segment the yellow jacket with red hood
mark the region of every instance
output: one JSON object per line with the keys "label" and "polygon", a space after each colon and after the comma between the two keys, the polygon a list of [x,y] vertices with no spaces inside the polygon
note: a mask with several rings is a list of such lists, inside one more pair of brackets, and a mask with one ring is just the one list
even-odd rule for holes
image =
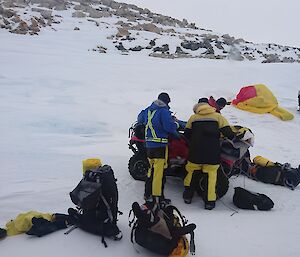
{"label": "yellow jacket with red hood", "polygon": [[216,112],[216,109],[212,107],[206,103],[197,103],[193,108],[194,113],[189,119],[186,126],[185,132],[185,136],[189,139],[190,143],[189,152],[189,161],[193,163],[200,164],[220,164],[220,137],[221,133],[226,137],[233,139],[235,135],[231,129],[228,122],[221,114]]}

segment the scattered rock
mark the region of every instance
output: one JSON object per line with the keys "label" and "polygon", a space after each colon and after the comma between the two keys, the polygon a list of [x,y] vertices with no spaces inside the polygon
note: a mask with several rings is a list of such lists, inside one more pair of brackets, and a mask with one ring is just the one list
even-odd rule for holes
{"label": "scattered rock", "polygon": [[23,34],[23,35],[27,34],[28,30],[29,30],[29,26],[28,25],[25,21],[21,21],[19,24],[19,26],[15,29],[10,32],[18,34]]}
{"label": "scattered rock", "polygon": [[97,47],[98,52],[103,53],[107,53],[107,48],[100,45],[98,46]]}
{"label": "scattered rock", "polygon": [[222,59],[226,59],[226,56],[221,55],[207,54],[206,54],[202,57],[209,59],[216,59],[221,60]]}
{"label": "scattered rock", "polygon": [[[11,33],[37,35],[43,27],[50,26],[54,23],[58,24],[64,20],[64,16],[58,15],[55,11],[70,9],[72,6],[72,17],[79,18],[92,22],[102,30],[109,29],[117,29],[116,35],[107,36],[107,39],[112,40],[118,50],[125,54],[129,51],[141,51],[144,49],[152,49],[150,56],[170,59],[177,58],[198,58],[221,59],[226,58],[239,61],[246,59],[252,61],[258,59],[266,63],[280,62],[287,63],[300,62],[300,49],[288,46],[282,46],[275,44],[255,44],[240,38],[237,39],[227,34],[220,36],[215,34],[210,30],[196,28],[195,23],[189,23],[186,19],[180,20],[167,16],[154,13],[147,9],[140,8],[135,5],[117,2],[112,0],[72,0],[74,1],[60,0],[0,0],[0,28],[8,29]],[[177,46],[175,52],[170,54],[169,45],[163,42],[165,37],[173,37],[177,40],[181,40],[180,46]],[[148,33],[144,31],[158,34],[158,38],[162,46],[156,47],[156,39],[151,40],[147,38]],[[144,47],[140,45],[135,46],[130,42],[137,39],[150,41],[148,46]],[[116,24],[101,18],[112,17],[116,18],[120,18]],[[92,51],[105,52],[108,50],[100,46]],[[121,41],[127,41],[128,50],[124,47]],[[40,13],[38,15],[30,17],[31,11]],[[74,30],[80,30],[80,27],[74,27]],[[184,49],[190,50],[185,53]],[[132,33],[136,37],[131,37]]]}
{"label": "scattered rock", "polygon": [[123,52],[127,52],[128,51],[123,45],[120,41],[118,46],[117,44],[115,47],[119,50]]}
{"label": "scattered rock", "polygon": [[39,12],[44,19],[48,19],[48,20],[52,18],[52,10],[47,10],[39,8],[32,8],[32,11],[37,12]]}
{"label": "scattered rock", "polygon": [[168,33],[175,33],[177,32],[173,29],[165,29],[167,30],[163,30],[163,32]]}
{"label": "scattered rock", "polygon": [[210,40],[218,40],[219,38],[219,36],[214,34],[201,34],[200,36],[205,39]]}
{"label": "scattered rock", "polygon": [[121,39],[121,41],[132,41],[136,39],[134,37],[130,37],[128,34],[126,37]]}
{"label": "scattered rock", "polygon": [[112,0],[101,0],[101,3],[106,6],[109,6],[110,7],[112,3]]}
{"label": "scattered rock", "polygon": [[233,45],[233,44],[235,40],[235,38],[228,35],[229,34],[226,34],[222,35],[222,36],[224,43],[224,44],[229,45]]}
{"label": "scattered rock", "polygon": [[31,28],[37,28],[39,25],[36,19],[32,18],[31,19]]}
{"label": "scattered rock", "polygon": [[114,24],[116,25],[120,25],[120,26],[128,28],[131,27],[132,24],[131,23],[127,23],[122,20],[119,20],[119,21]]}
{"label": "scattered rock", "polygon": [[175,59],[175,55],[167,53],[159,53],[153,52],[155,53],[150,53],[149,56],[154,57],[168,59]]}
{"label": "scattered rock", "polygon": [[175,53],[178,54],[183,55],[187,55],[188,53],[183,51],[181,48],[182,47],[177,46],[176,49]]}
{"label": "scattered rock", "polygon": [[210,55],[214,55],[214,50],[211,44],[211,40],[209,39],[203,39],[205,40],[201,43],[200,41],[201,48],[205,48],[207,49],[205,53],[205,54]]}
{"label": "scattered rock", "polygon": [[253,61],[257,59],[251,54],[246,52],[245,54],[244,52],[244,57],[250,61]]}
{"label": "scattered rock", "polygon": [[82,18],[86,17],[86,14],[80,11],[74,11],[76,12],[72,13],[72,17],[77,18]]}
{"label": "scattered rock", "polygon": [[276,54],[265,54],[263,55],[265,59],[265,60],[261,62],[264,63],[276,63],[281,62],[281,61],[278,55]]}
{"label": "scattered rock", "polygon": [[219,41],[218,40],[215,44],[216,47],[221,50],[224,50],[224,48],[221,42]]}
{"label": "scattered rock", "polygon": [[28,31],[29,27],[27,23],[25,21],[21,21],[19,24],[19,28],[18,26],[19,29],[24,31]]}
{"label": "scattered rock", "polygon": [[130,34],[128,30],[124,28],[118,28],[118,33],[117,31],[116,37],[118,37],[129,36]]}
{"label": "scattered rock", "polygon": [[188,21],[185,19],[183,19],[182,24],[183,22],[183,26],[188,26]]}
{"label": "scattered rock", "polygon": [[157,39],[152,39],[149,43],[149,45],[153,47],[153,46],[157,45],[156,44],[155,40]]}
{"label": "scattered rock", "polygon": [[46,25],[46,23],[44,19],[42,18],[35,17],[35,18],[41,26],[45,27]]}
{"label": "scattered rock", "polygon": [[7,19],[3,18],[3,23],[6,25],[10,25],[10,23]]}
{"label": "scattered rock", "polygon": [[186,49],[188,49],[194,51],[198,50],[201,46],[202,45],[198,42],[190,41],[185,41],[181,43],[181,46]]}
{"label": "scattered rock", "polygon": [[237,39],[236,39],[232,42],[235,44],[240,44],[245,43],[245,40],[241,38]]}
{"label": "scattered rock", "polygon": [[11,20],[12,21],[15,23],[20,23],[22,21],[20,17],[15,15],[15,16],[12,17]]}
{"label": "scattered rock", "polygon": [[98,18],[109,17],[113,15],[110,12],[106,11],[100,11],[93,9],[92,8],[89,12],[89,17],[94,18]]}
{"label": "scattered rock", "polygon": [[165,44],[160,47],[155,47],[153,50],[153,52],[160,52],[165,53],[169,51],[169,45],[167,44]]}
{"label": "scattered rock", "polygon": [[16,13],[12,10],[8,9],[2,9],[2,16],[5,18],[10,18],[14,16],[15,14]]}
{"label": "scattered rock", "polygon": [[129,48],[130,51],[141,51],[143,48],[144,50],[144,48],[140,46],[135,46],[137,47]]}
{"label": "scattered rock", "polygon": [[[99,27],[99,22],[95,21],[97,20],[91,19],[87,19],[87,21],[92,22],[94,22],[97,27]],[[108,27],[107,26],[107,28],[108,28]]]}
{"label": "scattered rock", "polygon": [[195,24],[196,23],[192,23],[190,24],[186,27],[197,30],[198,29]]}
{"label": "scattered rock", "polygon": [[155,25],[156,24],[150,23],[145,23],[140,25],[142,29],[146,31],[155,33],[160,34],[162,31],[163,30]]}

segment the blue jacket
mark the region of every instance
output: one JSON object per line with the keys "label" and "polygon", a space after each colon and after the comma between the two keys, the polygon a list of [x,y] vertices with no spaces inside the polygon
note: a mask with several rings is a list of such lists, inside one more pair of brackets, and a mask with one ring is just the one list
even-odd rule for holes
{"label": "blue jacket", "polygon": [[[160,100],[155,100],[149,107],[144,110],[142,110],[138,116],[138,122],[144,124],[145,126],[146,148],[165,147],[168,143],[168,135],[171,134],[175,135],[177,137],[178,134],[177,129],[177,125],[174,120],[168,107],[165,103]],[[150,123],[149,121],[148,117],[150,119]]]}

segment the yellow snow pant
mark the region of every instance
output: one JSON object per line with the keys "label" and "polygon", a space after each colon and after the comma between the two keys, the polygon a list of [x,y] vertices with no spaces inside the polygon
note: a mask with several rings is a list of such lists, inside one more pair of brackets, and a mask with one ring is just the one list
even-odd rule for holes
{"label": "yellow snow pant", "polygon": [[[164,169],[167,168],[168,147],[163,147],[165,148],[151,149],[148,153],[148,158],[150,167],[149,167],[146,184],[146,192],[147,191],[153,196],[161,196],[163,193],[163,179]],[[156,157],[157,158],[152,158],[152,157]],[[152,189],[148,188],[147,187],[152,187],[150,188]]]}
{"label": "yellow snow pant", "polygon": [[187,172],[187,174],[184,180],[184,186],[190,187],[192,178],[194,170],[195,171],[201,171],[208,174],[208,181],[207,196],[207,200],[210,201],[216,201],[216,189],[217,175],[217,171],[220,165],[202,164],[196,164],[189,161],[188,162],[185,167]]}

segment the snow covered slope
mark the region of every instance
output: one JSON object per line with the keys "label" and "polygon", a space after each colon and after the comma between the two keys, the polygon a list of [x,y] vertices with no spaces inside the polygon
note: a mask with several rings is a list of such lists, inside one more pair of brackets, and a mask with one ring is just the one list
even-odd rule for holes
{"label": "snow covered slope", "polygon": [[[255,135],[255,145],[251,150],[251,156],[262,155],[278,162],[289,162],[294,166],[299,164],[300,118],[296,108],[300,77],[300,66],[296,64],[263,64],[256,62],[237,62],[229,60],[187,59],[174,59],[148,58],[144,55],[104,54],[88,50],[99,43],[99,28],[90,22],[78,23],[76,19],[66,18],[64,22],[52,28],[48,26],[37,36],[11,34],[6,30],[0,30],[0,108],[1,112],[0,129],[0,161],[1,165],[0,182],[0,227],[21,212],[36,210],[43,212],[66,212],[72,205],[68,194],[81,178],[81,160],[90,157],[99,157],[115,169],[120,193],[120,209],[125,213],[120,218],[119,225],[125,237],[119,242],[108,241],[109,248],[104,248],[99,237],[77,230],[66,236],[60,231],[43,238],[32,238],[26,235],[10,237],[1,242],[1,256],[43,257],[120,256],[156,256],[140,248],[141,255],[131,246],[127,215],[133,201],[142,202],[143,182],[134,181],[129,175],[127,165],[131,153],[127,146],[129,125],[134,122],[139,111],[152,102],[161,91],[167,91],[172,99],[171,107],[179,119],[187,119],[192,113],[192,106],[200,97],[212,95],[216,97],[223,96],[231,100],[243,85],[264,83],[274,92],[281,106],[287,109],[295,115],[295,120],[284,122],[270,115],[257,115],[241,111],[230,106],[225,108],[223,114],[233,124],[239,124],[251,128]],[[196,238],[197,256],[208,257],[232,256],[261,257],[298,257],[300,249],[298,242],[299,237],[300,189],[292,191],[286,188],[254,182],[242,177],[230,180],[230,190],[213,211],[205,211],[201,200],[196,198],[192,205],[186,206],[181,198],[183,186],[180,180],[168,179],[165,193],[190,221],[197,223]],[[232,198],[234,186],[244,186],[248,189],[267,194],[276,204],[271,212],[240,211],[232,216],[233,210]],[[79,31],[73,30],[79,23],[81,27]]]}
{"label": "snow covered slope", "polygon": [[[117,51],[122,55],[135,54],[142,54],[156,57],[172,59],[177,58],[196,58],[242,60],[252,61],[256,60],[265,63],[275,63],[282,62],[287,63],[300,62],[300,48],[271,44],[257,44],[225,34],[216,33],[204,28],[198,28],[194,23],[190,23],[185,19],[179,20],[172,17],[151,12],[149,9],[110,0],[95,1],[64,1],[34,0],[28,1],[20,0],[17,4],[10,0],[4,0],[0,7],[0,27],[7,30],[11,33],[37,35],[41,33],[47,28],[54,30],[60,30],[63,23],[68,23],[68,29],[78,31],[84,29],[86,23],[93,23],[97,28],[98,42],[88,49],[102,53],[111,53]],[[76,34],[80,36],[81,32]]]}

